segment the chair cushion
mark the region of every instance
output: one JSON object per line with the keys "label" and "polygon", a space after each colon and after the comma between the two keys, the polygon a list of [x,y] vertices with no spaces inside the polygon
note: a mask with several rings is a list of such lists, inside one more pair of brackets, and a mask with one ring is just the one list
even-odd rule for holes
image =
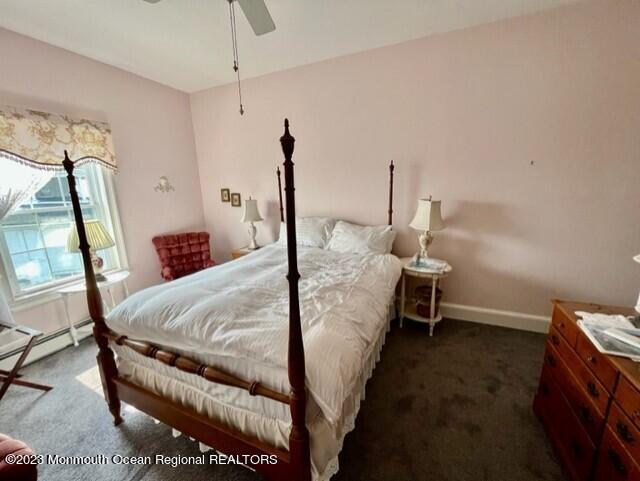
{"label": "chair cushion", "polygon": [[157,236],[152,239],[154,245],[156,249],[162,268],[161,274],[165,280],[172,280],[215,265],[215,263],[211,258],[209,242],[209,234],[206,232],[189,232],[180,234]]}
{"label": "chair cushion", "polygon": [[21,455],[31,455],[35,453],[24,443],[0,433],[0,479],[4,481],[35,481],[37,478],[37,465],[33,464],[8,464],[5,460],[6,456],[10,454]]}

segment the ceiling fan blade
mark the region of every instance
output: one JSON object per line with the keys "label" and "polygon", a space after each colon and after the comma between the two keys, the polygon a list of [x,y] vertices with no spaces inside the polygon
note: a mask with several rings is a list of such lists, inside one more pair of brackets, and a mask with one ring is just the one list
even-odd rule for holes
{"label": "ceiling fan blade", "polygon": [[256,35],[259,36],[274,31],[276,27],[270,14],[265,4],[264,0],[237,0],[244,14]]}

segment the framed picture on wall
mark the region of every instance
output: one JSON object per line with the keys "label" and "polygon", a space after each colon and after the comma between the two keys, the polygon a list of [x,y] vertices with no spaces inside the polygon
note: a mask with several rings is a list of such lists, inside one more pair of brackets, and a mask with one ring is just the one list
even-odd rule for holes
{"label": "framed picture on wall", "polygon": [[224,202],[230,202],[230,189],[228,188],[224,188],[222,189],[221,190],[221,201]]}
{"label": "framed picture on wall", "polygon": [[232,193],[231,196],[231,205],[235,207],[240,207],[241,205],[241,194],[239,193]]}

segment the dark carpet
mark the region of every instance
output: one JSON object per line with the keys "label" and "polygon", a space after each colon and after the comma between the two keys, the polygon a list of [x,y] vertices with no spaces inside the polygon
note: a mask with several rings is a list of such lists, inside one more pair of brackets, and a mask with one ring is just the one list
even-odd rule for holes
{"label": "dark carpet", "polygon": [[[367,386],[367,397],[358,416],[356,429],[347,436],[340,458],[341,469],[333,481],[395,481],[402,480],[457,481],[504,481],[561,480],[562,476],[540,424],[534,416],[531,407],[543,356],[544,336],[537,334],[457,321],[446,320],[437,326],[433,339],[428,337],[425,326],[407,322],[402,330],[395,326],[390,333],[379,364]],[[183,437],[173,438],[169,427],[154,424],[145,414],[124,411],[125,423],[116,428],[102,398],[77,380],[76,376],[94,366],[96,346],[89,340],[27,367],[24,372],[30,379],[55,385],[54,390],[46,394],[13,386],[0,403],[0,431],[29,443],[39,453],[67,456],[124,455],[199,455],[197,444]],[[41,465],[39,471],[41,480],[163,480],[257,481],[261,478],[243,467],[216,465],[212,466],[110,465]]]}

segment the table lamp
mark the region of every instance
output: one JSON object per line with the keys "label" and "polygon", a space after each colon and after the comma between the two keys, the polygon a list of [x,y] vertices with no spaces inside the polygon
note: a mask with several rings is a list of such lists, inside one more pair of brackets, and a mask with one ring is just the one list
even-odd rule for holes
{"label": "table lamp", "polygon": [[429,258],[428,253],[428,249],[433,240],[433,236],[432,232],[441,230],[446,228],[441,216],[441,201],[437,200],[432,200],[431,196],[427,199],[419,199],[417,210],[413,219],[409,226],[420,232],[419,237],[420,253],[416,255],[416,261],[425,260]]}
{"label": "table lamp", "polygon": [[[106,249],[114,246],[115,242],[107,231],[103,224],[98,220],[89,220],[84,223],[88,242],[90,247],[91,260],[95,276],[97,282],[103,282],[107,280],[102,271],[104,264],[103,259],[96,254],[96,250]],[[75,224],[71,229],[67,241],[67,252],[80,252],[79,247],[79,240]]]}
{"label": "table lamp", "polygon": [[246,200],[245,200],[243,216],[241,222],[250,224],[248,232],[250,237],[250,242],[247,248],[250,250],[254,250],[260,248],[257,244],[255,239],[257,231],[255,225],[254,227],[254,222],[258,222],[263,220],[258,210],[257,204],[257,200],[250,197]]}

